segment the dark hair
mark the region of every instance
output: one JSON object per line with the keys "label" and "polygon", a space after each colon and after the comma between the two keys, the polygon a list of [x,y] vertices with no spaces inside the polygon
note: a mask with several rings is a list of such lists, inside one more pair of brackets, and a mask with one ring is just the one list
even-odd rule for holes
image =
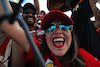
{"label": "dark hair", "polygon": [[[73,30],[72,33],[72,42],[70,47],[66,54],[61,58],[64,60],[64,65],[63,66],[65,67],[69,64],[65,64],[67,63],[65,62],[70,63],[70,67],[85,67],[85,64],[83,58],[79,55],[78,54],[78,47],[77,38]],[[43,36],[43,40],[40,50],[43,57],[44,59],[45,55],[45,50],[48,50],[50,53],[50,51],[47,45],[45,37],[45,33]],[[66,60],[67,60],[67,61],[66,62]],[[36,65],[36,67],[37,67],[37,66]]]}
{"label": "dark hair", "polygon": [[41,10],[41,14],[42,12],[44,16],[46,13],[45,11]]}
{"label": "dark hair", "polygon": [[[17,8],[18,4],[10,1],[9,2],[14,12],[16,11],[16,6]],[[20,10],[17,14],[17,16],[19,12],[21,12],[22,7],[20,5],[19,8]]]}

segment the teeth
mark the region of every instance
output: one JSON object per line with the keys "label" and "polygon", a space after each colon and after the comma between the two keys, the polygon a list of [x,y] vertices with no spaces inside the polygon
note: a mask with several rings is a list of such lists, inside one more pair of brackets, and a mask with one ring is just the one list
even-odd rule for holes
{"label": "teeth", "polygon": [[58,39],[54,39],[54,41],[64,41],[64,39],[62,38],[56,38]]}
{"label": "teeth", "polygon": [[28,20],[33,20],[33,18],[28,18]]}

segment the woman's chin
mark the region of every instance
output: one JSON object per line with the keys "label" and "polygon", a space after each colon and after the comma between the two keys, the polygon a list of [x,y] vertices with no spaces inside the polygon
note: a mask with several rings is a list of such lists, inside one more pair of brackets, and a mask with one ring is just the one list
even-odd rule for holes
{"label": "woman's chin", "polygon": [[56,56],[63,56],[67,53],[62,51],[58,51],[54,53]]}

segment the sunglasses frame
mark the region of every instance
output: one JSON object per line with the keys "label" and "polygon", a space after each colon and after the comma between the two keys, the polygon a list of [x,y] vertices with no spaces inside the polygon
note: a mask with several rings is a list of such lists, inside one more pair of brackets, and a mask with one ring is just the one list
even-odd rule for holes
{"label": "sunglasses frame", "polygon": [[[47,32],[47,28],[45,31],[46,34],[50,34],[55,31],[55,30],[57,27],[58,26],[62,23],[54,24],[56,23],[51,23],[56,26],[54,30],[50,32]],[[71,29],[70,28],[71,33],[73,30],[73,25],[67,25],[72,27],[70,27]],[[61,30],[65,32],[64,30],[63,30],[59,27]],[[49,25],[48,24],[48,26],[49,26]],[[49,28],[48,27],[48,29],[49,29]]]}

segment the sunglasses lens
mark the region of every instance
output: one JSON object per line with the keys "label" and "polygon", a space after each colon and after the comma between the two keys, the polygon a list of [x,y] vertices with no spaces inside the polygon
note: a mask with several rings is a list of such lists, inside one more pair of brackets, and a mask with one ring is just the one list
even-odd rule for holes
{"label": "sunglasses lens", "polygon": [[35,12],[33,11],[30,12],[34,15],[35,15]]}
{"label": "sunglasses lens", "polygon": [[67,26],[63,25],[59,25],[59,28],[66,32],[71,31],[71,25]]}
{"label": "sunglasses lens", "polygon": [[35,12],[33,11],[26,10],[22,11],[26,14],[29,14],[31,12],[34,16],[35,14]]}
{"label": "sunglasses lens", "polygon": [[56,27],[54,24],[53,26],[52,26],[45,31],[48,32],[50,32],[48,33],[53,32]]}
{"label": "sunglasses lens", "polygon": [[25,14],[29,14],[29,10],[25,10],[23,11]]}

